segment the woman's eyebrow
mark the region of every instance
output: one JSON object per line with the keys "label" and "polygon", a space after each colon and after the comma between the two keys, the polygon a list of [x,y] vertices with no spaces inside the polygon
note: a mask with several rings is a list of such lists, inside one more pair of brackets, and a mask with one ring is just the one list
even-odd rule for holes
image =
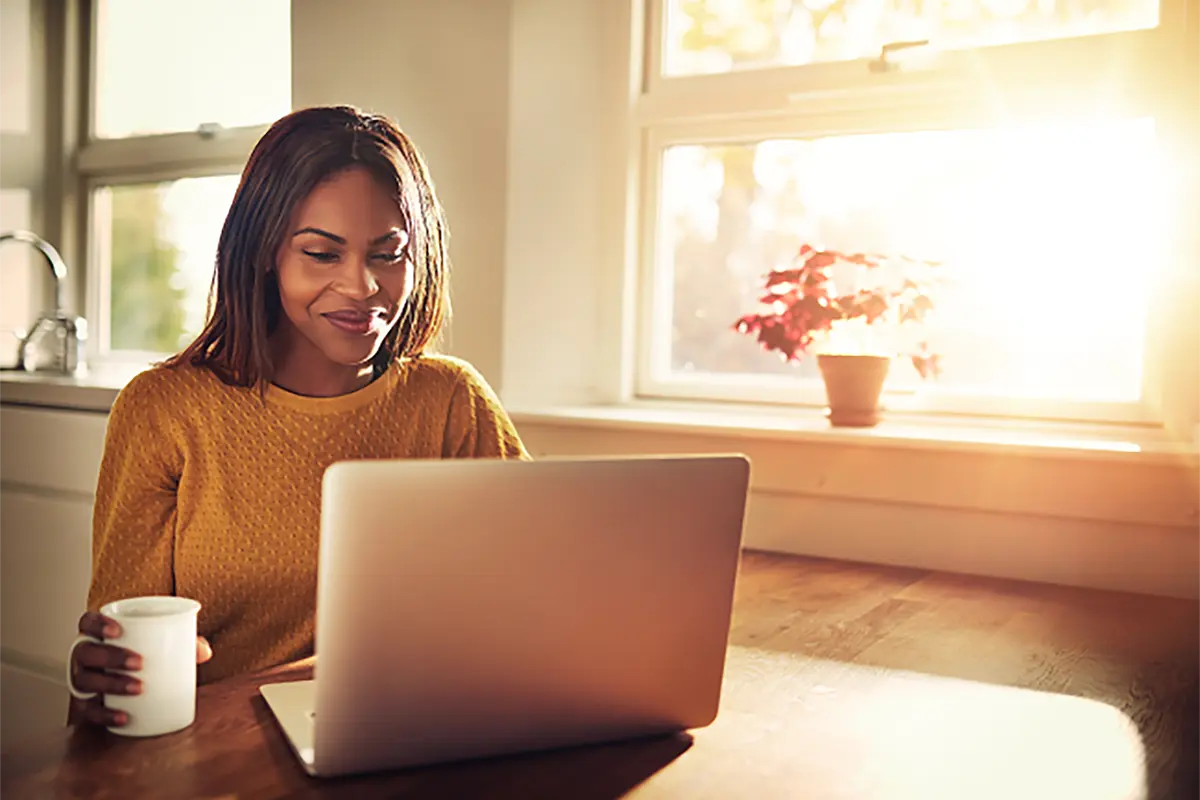
{"label": "woman's eyebrow", "polygon": [[[293,237],[308,233],[318,235],[331,240],[341,245],[345,245],[347,243],[345,238],[319,228],[309,226],[298,230],[293,233]],[[407,232],[400,228],[393,228],[393,229],[371,241],[371,246],[375,246],[396,238],[405,238]]]}
{"label": "woman's eyebrow", "polygon": [[386,242],[392,239],[407,238],[407,233],[404,229],[398,228],[393,228],[393,229],[372,241],[372,246],[378,245]]}
{"label": "woman's eyebrow", "polygon": [[341,245],[346,245],[346,239],[330,232],[314,227],[306,227],[293,232],[293,238],[302,234],[309,233],[321,236],[329,239]]}

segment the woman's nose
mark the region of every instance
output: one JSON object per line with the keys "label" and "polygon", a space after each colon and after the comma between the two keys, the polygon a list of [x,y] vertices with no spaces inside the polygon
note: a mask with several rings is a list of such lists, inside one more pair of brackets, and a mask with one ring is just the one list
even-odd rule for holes
{"label": "woman's nose", "polygon": [[379,290],[379,285],[374,274],[365,260],[357,259],[348,259],[341,279],[339,289],[348,296],[358,299],[366,299],[376,294]]}

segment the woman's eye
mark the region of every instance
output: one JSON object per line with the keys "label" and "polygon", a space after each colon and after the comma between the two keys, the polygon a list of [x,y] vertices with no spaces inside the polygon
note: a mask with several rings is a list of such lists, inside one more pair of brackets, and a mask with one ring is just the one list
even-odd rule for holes
{"label": "woman's eye", "polygon": [[372,259],[383,263],[392,264],[400,262],[404,256],[403,252],[392,252],[390,253],[381,253],[373,255]]}
{"label": "woman's eye", "polygon": [[338,254],[329,252],[302,250],[303,253],[314,260],[323,263],[329,263],[337,260]]}

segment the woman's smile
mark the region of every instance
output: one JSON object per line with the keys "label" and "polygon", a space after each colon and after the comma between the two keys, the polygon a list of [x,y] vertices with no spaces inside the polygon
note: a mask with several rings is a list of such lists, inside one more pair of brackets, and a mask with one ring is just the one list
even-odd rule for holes
{"label": "woman's smile", "polygon": [[321,314],[322,317],[336,329],[347,334],[358,336],[365,336],[377,331],[386,325],[386,316],[382,309],[373,309],[369,311],[362,311],[351,309],[344,309]]}

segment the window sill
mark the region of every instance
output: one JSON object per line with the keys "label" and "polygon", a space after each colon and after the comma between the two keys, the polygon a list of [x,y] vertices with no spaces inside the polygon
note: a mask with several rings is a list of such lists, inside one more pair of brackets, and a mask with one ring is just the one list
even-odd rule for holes
{"label": "window sill", "polygon": [[619,405],[550,406],[515,406],[508,409],[516,424],[578,427],[777,441],[814,442],[855,446],[1080,458],[1179,464],[1180,458],[1199,462],[1197,443],[1174,439],[1161,427],[1115,425],[904,414],[887,415],[876,428],[831,428],[822,411],[814,408],[786,408],[732,404],[674,402],[641,400]]}
{"label": "window sill", "polygon": [[[1167,564],[1195,563],[1200,505],[1196,490],[1200,458],[1189,443],[1171,441],[1161,429],[955,418],[924,418],[894,413],[874,429],[832,429],[819,409],[708,405],[643,401],[613,406],[549,407],[510,405],[509,412],[534,457],[551,457],[742,452],[752,459],[747,542],[766,549],[1006,576],[1146,591]],[[1173,568],[1172,592],[1193,592],[1194,571]],[[1140,576],[1121,572],[1135,562]]]}

